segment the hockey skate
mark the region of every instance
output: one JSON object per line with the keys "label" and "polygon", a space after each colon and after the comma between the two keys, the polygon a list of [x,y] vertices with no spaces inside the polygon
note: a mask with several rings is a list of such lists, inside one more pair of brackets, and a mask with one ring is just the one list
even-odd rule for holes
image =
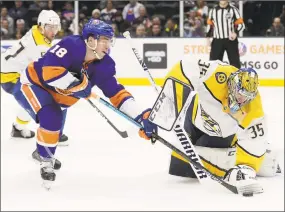
{"label": "hockey skate", "polygon": [[16,138],[22,138],[26,139],[33,138],[35,136],[35,132],[32,131],[27,129],[20,130],[19,131],[13,123],[11,134],[11,137]]}
{"label": "hockey skate", "polygon": [[53,159],[51,158],[44,158],[40,157],[41,159],[41,167],[40,169],[41,177],[43,180],[43,187],[44,187],[48,190],[50,189],[54,181],[55,181],[56,175],[54,172],[53,163]]}
{"label": "hockey skate", "polygon": [[68,140],[68,136],[67,136],[64,134],[62,134],[59,140],[58,145],[59,146],[68,146],[69,144]]}
{"label": "hockey skate", "polygon": [[[51,160],[53,167],[54,170],[59,170],[61,167],[61,162],[57,159],[51,159]],[[37,148],[32,154],[33,159],[36,161],[41,163],[42,161],[43,163],[43,160],[41,156],[39,154],[37,150]]]}

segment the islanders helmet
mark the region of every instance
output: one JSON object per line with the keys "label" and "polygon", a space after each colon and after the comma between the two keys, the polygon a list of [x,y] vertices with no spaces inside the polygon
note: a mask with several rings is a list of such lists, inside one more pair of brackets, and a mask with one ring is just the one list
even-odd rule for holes
{"label": "islanders helmet", "polygon": [[84,26],[82,30],[82,35],[84,40],[88,39],[89,36],[93,36],[95,39],[99,39],[101,37],[99,36],[104,36],[108,38],[113,39],[114,37],[114,32],[112,26],[108,24],[103,21],[91,18]]}

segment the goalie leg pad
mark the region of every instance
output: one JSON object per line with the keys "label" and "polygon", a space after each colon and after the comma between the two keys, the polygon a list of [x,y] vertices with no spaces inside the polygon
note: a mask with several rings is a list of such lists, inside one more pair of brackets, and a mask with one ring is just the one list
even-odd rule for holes
{"label": "goalie leg pad", "polygon": [[170,175],[178,176],[183,177],[196,178],[195,172],[193,170],[189,163],[183,158],[175,152],[172,152],[170,163],[169,172]]}
{"label": "goalie leg pad", "polygon": [[211,148],[207,147],[195,146],[196,149],[200,156],[204,166],[212,173],[222,177],[226,174],[227,170],[231,168],[235,165],[236,153],[236,152],[235,148]]}
{"label": "goalie leg pad", "polygon": [[[203,164],[210,172],[219,176],[222,177],[226,174],[227,170],[233,167],[235,164],[236,153],[235,148],[211,148],[207,147],[195,146],[195,148],[199,154]],[[176,153],[172,151],[170,166],[169,170],[169,174],[177,176],[185,177],[196,178],[196,176],[190,165],[186,160]]]}

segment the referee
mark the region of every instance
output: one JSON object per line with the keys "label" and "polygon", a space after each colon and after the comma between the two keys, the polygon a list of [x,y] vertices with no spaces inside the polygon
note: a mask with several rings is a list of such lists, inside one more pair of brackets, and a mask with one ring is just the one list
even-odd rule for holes
{"label": "referee", "polygon": [[210,60],[219,60],[223,61],[223,56],[226,50],[230,64],[240,69],[240,60],[239,55],[237,34],[244,30],[245,26],[243,20],[240,15],[238,9],[234,6],[230,5],[228,0],[225,1],[219,1],[219,5],[215,6],[211,11],[210,9],[209,16],[207,22],[207,33],[206,38],[207,36],[208,42],[211,36],[213,36],[213,40],[211,44]]}

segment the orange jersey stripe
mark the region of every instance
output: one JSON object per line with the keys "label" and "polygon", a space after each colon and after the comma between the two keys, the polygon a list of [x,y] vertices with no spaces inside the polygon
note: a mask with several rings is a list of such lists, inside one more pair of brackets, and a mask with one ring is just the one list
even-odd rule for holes
{"label": "orange jersey stripe", "polygon": [[234,25],[243,24],[244,23],[243,18],[241,18],[237,19],[234,23]]}
{"label": "orange jersey stripe", "polygon": [[21,89],[27,100],[31,106],[34,112],[36,113],[41,109],[41,105],[39,101],[34,93],[31,88],[27,85],[23,85],[22,84]]}
{"label": "orange jersey stripe", "polygon": [[47,66],[42,68],[43,71],[42,72],[43,80],[46,81],[50,80],[59,76],[63,74],[66,70],[65,68],[61,67],[60,67]]}
{"label": "orange jersey stripe", "polygon": [[58,140],[59,142],[59,137],[60,131],[50,131],[43,128],[39,127],[37,131],[37,140],[43,143],[50,144],[57,144]]}
{"label": "orange jersey stripe", "polygon": [[209,19],[207,19],[207,24],[210,25],[214,25],[213,21]]}
{"label": "orange jersey stripe", "polygon": [[116,107],[118,107],[123,99],[126,97],[132,96],[127,90],[123,89],[124,90],[119,91],[116,95],[110,98],[111,103]]}
{"label": "orange jersey stripe", "polygon": [[76,103],[79,99],[71,96],[65,96],[53,91],[48,89],[48,92],[52,95],[54,99],[57,103],[62,104],[67,106],[71,106]]}
{"label": "orange jersey stripe", "polygon": [[42,86],[42,85],[39,79],[35,69],[34,68],[34,64],[33,62],[28,65],[28,69],[26,70],[28,70],[28,74],[32,81],[38,85]]}
{"label": "orange jersey stripe", "polygon": [[79,99],[75,98],[71,96],[65,96],[58,93],[49,89],[43,87],[43,86],[39,80],[38,76],[34,67],[33,63],[30,63],[28,67],[28,72],[29,76],[33,82],[42,88],[50,93],[53,97],[57,103],[62,104],[68,106],[70,106],[76,103]]}

